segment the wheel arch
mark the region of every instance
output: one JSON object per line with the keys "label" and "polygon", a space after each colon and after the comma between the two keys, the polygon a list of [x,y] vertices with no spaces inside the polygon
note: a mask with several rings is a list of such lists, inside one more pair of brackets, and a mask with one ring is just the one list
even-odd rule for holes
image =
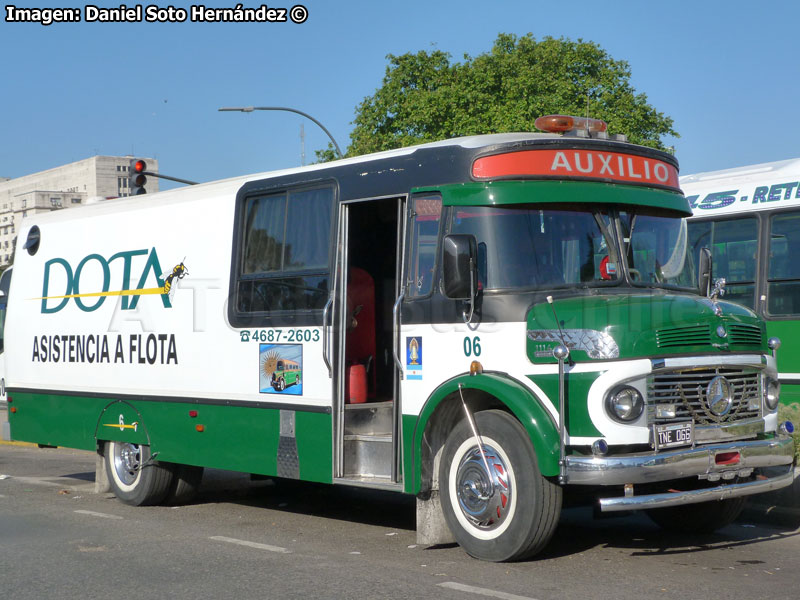
{"label": "wheel arch", "polygon": [[412,476],[412,493],[424,493],[436,488],[437,462],[449,433],[458,422],[465,418],[459,392],[461,383],[465,401],[472,413],[483,410],[500,409],[510,413],[521,423],[532,443],[542,476],[558,476],[559,442],[557,425],[538,397],[517,380],[504,373],[488,373],[472,376],[465,373],[443,383],[430,395],[417,419],[413,437]]}
{"label": "wheel arch", "polygon": [[141,413],[131,404],[122,400],[117,400],[109,403],[101,412],[98,418],[95,430],[95,439],[99,445],[106,441],[123,442],[151,446],[150,436]]}

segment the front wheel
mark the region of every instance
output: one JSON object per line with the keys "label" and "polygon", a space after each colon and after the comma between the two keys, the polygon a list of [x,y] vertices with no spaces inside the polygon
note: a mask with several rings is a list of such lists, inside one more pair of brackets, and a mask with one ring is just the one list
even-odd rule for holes
{"label": "front wheel", "polygon": [[547,545],[557,526],[561,505],[561,488],[543,477],[538,468],[536,456],[528,435],[516,419],[501,410],[477,412],[474,417],[483,445],[491,476],[487,474],[481,453],[467,421],[460,422],[449,435],[439,467],[439,481],[445,520],[458,543],[473,557],[497,562],[526,559],[539,552]]}
{"label": "front wheel", "polygon": [[114,493],[121,501],[134,506],[153,505],[161,503],[169,491],[174,476],[172,470],[167,466],[151,460],[150,446],[120,442],[110,441],[106,443],[105,456],[106,469],[111,487]]}
{"label": "front wheel", "polygon": [[685,533],[711,533],[734,522],[744,508],[745,499],[741,497],[721,500],[717,500],[682,506],[653,509],[645,511],[649,518],[663,529],[669,531]]}

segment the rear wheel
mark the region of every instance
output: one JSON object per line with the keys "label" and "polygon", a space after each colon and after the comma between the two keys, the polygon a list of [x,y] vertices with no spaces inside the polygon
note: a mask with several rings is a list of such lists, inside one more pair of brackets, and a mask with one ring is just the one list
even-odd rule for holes
{"label": "rear wheel", "polygon": [[105,454],[106,471],[113,491],[120,500],[128,504],[137,506],[158,504],[163,501],[169,491],[173,478],[173,471],[167,466],[151,460],[150,446],[111,441],[106,443]]}
{"label": "rear wheel", "polygon": [[475,419],[491,474],[489,478],[476,441],[467,421],[462,421],[449,435],[440,464],[439,478],[444,515],[450,529],[459,544],[473,557],[497,562],[525,559],[544,549],[556,529],[561,506],[561,488],[543,477],[539,471],[535,453],[527,434],[518,421],[505,412],[492,410],[475,413]]}
{"label": "rear wheel", "polygon": [[688,533],[711,533],[728,525],[737,519],[744,506],[745,498],[739,497],[722,500],[718,500],[689,505],[646,510],[647,516],[663,529],[670,531]]}
{"label": "rear wheel", "polygon": [[181,505],[191,502],[197,494],[203,477],[203,468],[194,466],[174,464],[171,467],[174,474],[172,482],[165,498],[164,503],[170,505]]}

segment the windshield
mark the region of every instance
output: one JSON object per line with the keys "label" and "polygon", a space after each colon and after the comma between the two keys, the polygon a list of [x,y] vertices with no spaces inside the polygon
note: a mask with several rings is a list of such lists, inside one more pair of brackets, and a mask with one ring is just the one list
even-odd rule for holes
{"label": "windshield", "polygon": [[628,269],[633,283],[650,286],[691,289],[696,291],[697,281],[693,262],[687,259],[687,227],[685,219],[624,211],[619,214],[620,227],[622,232]]}
{"label": "windshield", "polygon": [[[506,207],[456,207],[452,213],[449,233],[470,234],[477,239],[479,285],[486,290],[525,289],[550,289],[562,287],[596,287],[621,284],[622,280],[621,253],[624,257],[632,283],[636,285],[696,291],[695,265],[687,257],[687,228],[685,219],[629,210],[620,211],[608,206],[547,204]],[[621,243],[617,241],[615,231],[620,231]]]}
{"label": "windshield", "polygon": [[611,284],[619,277],[618,260],[609,214],[596,208],[566,207],[548,204],[546,209],[540,206],[507,208],[487,207],[459,207],[453,213],[450,232],[475,235],[478,243],[478,268],[480,285],[485,289],[530,288],[549,288],[578,285],[583,286]]}

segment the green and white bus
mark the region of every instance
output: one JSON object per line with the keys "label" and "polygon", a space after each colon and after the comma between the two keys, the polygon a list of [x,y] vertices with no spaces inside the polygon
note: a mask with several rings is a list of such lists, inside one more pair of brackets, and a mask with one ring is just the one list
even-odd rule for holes
{"label": "green and white bus", "polygon": [[800,411],[800,316],[800,158],[680,177],[680,184],[695,215],[689,220],[689,237],[693,255],[697,256],[700,247],[709,247],[712,252],[715,278],[725,278],[725,298],[750,308],[766,321],[767,335],[785,340],[777,360],[778,375],[781,385],[781,403]]}
{"label": "green and white bus", "polygon": [[[536,121],[543,133],[495,134],[454,139],[305,167],[236,178],[30,217],[21,226],[6,332],[9,419],[13,439],[99,452],[110,487],[121,500],[139,506],[190,497],[205,466],[276,477],[397,491],[416,496],[419,543],[458,542],[471,556],[494,561],[518,560],[540,552],[555,532],[564,495],[591,499],[604,512],[644,509],[664,528],[712,531],[736,518],[745,496],[788,486],[792,480],[791,422],[778,422],[777,340],[768,340],[764,320],[749,308],[720,299],[710,288],[710,252],[703,251],[698,270],[687,256],[689,206],[679,187],[677,162],[672,156],[608,134],[600,121],[554,116]],[[279,392],[269,384],[278,360],[295,361],[303,382]]]}

